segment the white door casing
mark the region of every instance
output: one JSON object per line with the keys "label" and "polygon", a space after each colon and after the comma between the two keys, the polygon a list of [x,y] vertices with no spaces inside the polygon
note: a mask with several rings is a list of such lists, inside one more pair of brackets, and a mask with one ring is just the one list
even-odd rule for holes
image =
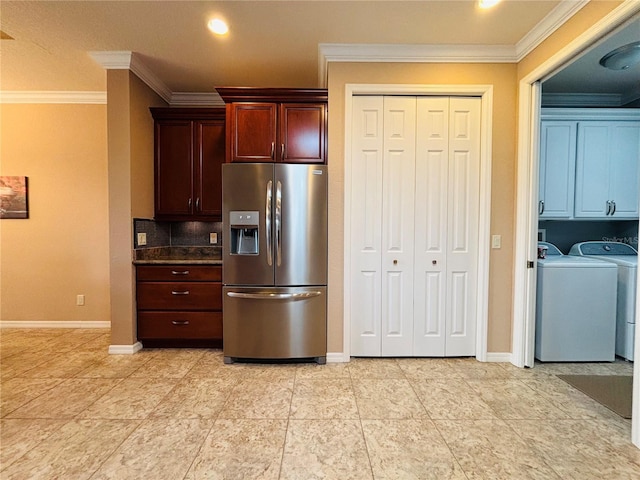
{"label": "white door casing", "polygon": [[[342,351],[339,355],[342,361],[349,361],[351,354],[352,321],[351,317],[355,302],[351,297],[354,266],[352,260],[352,234],[357,228],[359,219],[352,219],[352,202],[359,198],[352,190],[351,180],[354,175],[363,175],[356,167],[356,161],[352,157],[353,132],[352,127],[354,116],[352,100],[355,95],[409,95],[422,96],[426,95],[476,97],[481,98],[481,121],[479,207],[477,277],[476,359],[480,361],[504,361],[505,355],[499,352],[490,356],[487,352],[487,335],[490,241],[491,197],[492,122],[493,112],[493,85],[426,85],[404,84],[346,84],[344,105],[345,117],[344,188],[344,260],[343,335]],[[358,302],[359,308],[372,308],[368,306]]]}

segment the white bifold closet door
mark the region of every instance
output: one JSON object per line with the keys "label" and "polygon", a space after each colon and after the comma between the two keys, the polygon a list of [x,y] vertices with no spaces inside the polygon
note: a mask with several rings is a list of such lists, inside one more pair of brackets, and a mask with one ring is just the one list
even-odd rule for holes
{"label": "white bifold closet door", "polygon": [[351,219],[351,354],[355,356],[475,356],[475,343],[477,268],[480,130],[480,98],[381,96],[355,96],[353,100]]}

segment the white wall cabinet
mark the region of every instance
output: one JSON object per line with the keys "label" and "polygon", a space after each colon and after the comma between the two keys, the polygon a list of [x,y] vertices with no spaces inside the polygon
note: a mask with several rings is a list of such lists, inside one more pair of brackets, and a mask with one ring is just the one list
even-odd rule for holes
{"label": "white wall cabinet", "polygon": [[574,211],[574,201],[577,121],[545,121],[541,122],[540,141],[539,214],[540,219],[568,219],[573,217]]}
{"label": "white wall cabinet", "polygon": [[356,96],[353,101],[353,168],[358,174],[353,176],[351,206],[351,354],[356,356],[475,356],[475,342],[479,201],[480,98],[378,96]]}
{"label": "white wall cabinet", "polygon": [[622,220],[637,219],[639,214],[640,165],[640,111],[632,109],[543,109],[540,136],[539,189],[539,219],[601,219]]}
{"label": "white wall cabinet", "polygon": [[591,121],[578,123],[578,139],[576,163],[576,191],[575,218],[584,218],[633,219],[638,218],[638,205],[640,146],[640,122],[616,122],[606,121],[600,122]]}

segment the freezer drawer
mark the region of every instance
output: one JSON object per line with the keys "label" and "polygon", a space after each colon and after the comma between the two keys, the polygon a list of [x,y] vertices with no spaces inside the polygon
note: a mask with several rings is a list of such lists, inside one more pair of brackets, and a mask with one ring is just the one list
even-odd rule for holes
{"label": "freezer drawer", "polygon": [[238,359],[292,359],[315,358],[318,363],[326,363],[326,286],[319,287],[281,287],[271,288],[249,287],[223,287],[223,321],[224,339],[223,350],[226,364]]}

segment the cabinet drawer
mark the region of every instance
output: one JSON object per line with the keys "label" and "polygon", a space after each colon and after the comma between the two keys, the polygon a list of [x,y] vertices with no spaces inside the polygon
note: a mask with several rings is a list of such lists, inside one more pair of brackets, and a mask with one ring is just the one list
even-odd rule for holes
{"label": "cabinet drawer", "polygon": [[137,282],[137,306],[139,310],[222,310],[222,300],[221,283],[195,282]]}
{"label": "cabinet drawer", "polygon": [[222,312],[177,312],[138,312],[138,338],[142,340],[155,340],[176,339],[180,340],[199,339],[222,339]]}
{"label": "cabinet drawer", "polygon": [[164,265],[160,266],[138,266],[136,272],[138,281],[169,281],[173,282],[198,281],[221,281],[222,277],[222,268],[219,266],[185,265]]}

